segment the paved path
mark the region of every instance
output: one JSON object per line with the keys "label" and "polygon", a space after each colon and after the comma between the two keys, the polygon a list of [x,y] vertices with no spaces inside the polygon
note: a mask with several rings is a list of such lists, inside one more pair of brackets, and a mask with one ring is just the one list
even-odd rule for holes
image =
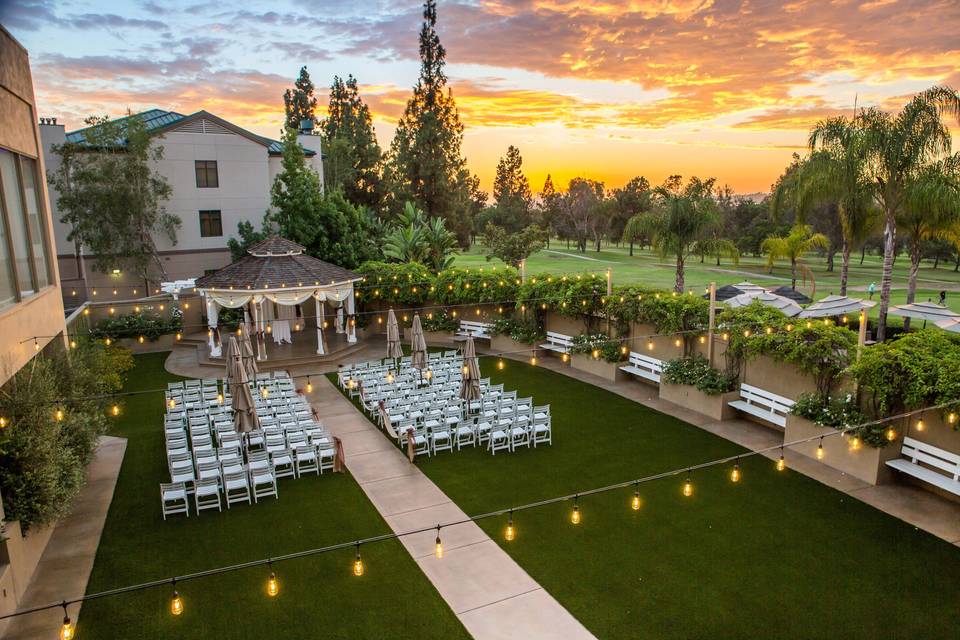
{"label": "paved path", "polygon": [[[126,447],[126,439],[104,436],[100,441],[95,457],[87,469],[87,481],[74,503],[70,514],[58,523],[41,558],[34,575],[20,603],[20,609],[48,604],[64,597],[85,594],[89,577],[92,570],[101,535],[113,495]],[[45,640],[54,636],[61,626],[63,615],[61,608],[13,618],[3,638],[7,640]],[[80,604],[70,606],[69,613],[75,624],[79,616]]]}
{"label": "paved path", "polygon": [[[562,638],[569,640],[594,638],[583,626],[474,523],[442,528],[444,558],[434,557],[435,531],[401,537],[401,542],[473,637],[479,640],[522,638],[526,640]],[[464,519],[468,516],[428,478],[324,377],[315,380],[312,401],[329,431],[343,440],[348,469],[394,532],[401,532]]]}

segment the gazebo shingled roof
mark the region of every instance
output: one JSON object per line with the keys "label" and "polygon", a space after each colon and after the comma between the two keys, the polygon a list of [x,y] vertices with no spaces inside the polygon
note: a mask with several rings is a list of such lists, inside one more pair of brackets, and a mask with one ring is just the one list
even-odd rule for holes
{"label": "gazebo shingled roof", "polygon": [[305,248],[296,243],[278,236],[273,236],[247,248],[248,255],[229,265],[196,280],[195,285],[198,289],[239,290],[273,289],[318,286],[356,281],[362,278],[357,273],[304,254]]}

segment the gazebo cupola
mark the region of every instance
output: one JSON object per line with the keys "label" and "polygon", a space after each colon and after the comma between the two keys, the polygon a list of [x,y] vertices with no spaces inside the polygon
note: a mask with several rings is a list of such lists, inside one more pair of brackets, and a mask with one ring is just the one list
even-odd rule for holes
{"label": "gazebo cupola", "polygon": [[[336,332],[346,334],[348,343],[356,342],[354,283],[362,280],[362,275],[307,255],[303,246],[279,236],[274,236],[248,247],[246,256],[231,264],[196,280],[195,287],[205,301],[209,331],[210,356],[219,357],[222,349],[218,326],[219,309],[244,309],[244,321],[257,340],[258,359],[266,359],[265,334],[272,333],[277,341],[292,341],[289,322],[298,317],[295,308],[314,298],[317,345],[317,354],[324,355],[325,307],[330,306],[336,313]],[[303,325],[308,324],[303,313]]]}

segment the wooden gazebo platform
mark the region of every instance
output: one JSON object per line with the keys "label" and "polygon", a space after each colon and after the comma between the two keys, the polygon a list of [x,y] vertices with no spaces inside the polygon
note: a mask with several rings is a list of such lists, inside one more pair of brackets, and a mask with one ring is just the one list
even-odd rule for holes
{"label": "wooden gazebo platform", "polygon": [[[260,371],[282,370],[298,365],[333,362],[338,361],[351,354],[364,348],[364,342],[348,342],[346,335],[331,333],[325,337],[327,352],[322,355],[316,353],[316,345],[308,340],[295,340],[291,343],[278,345],[271,341],[266,344],[267,358],[256,362]],[[209,354],[207,333],[196,333],[184,336],[181,345],[195,348],[197,352],[197,360],[199,364],[226,367],[223,355],[216,357]]]}

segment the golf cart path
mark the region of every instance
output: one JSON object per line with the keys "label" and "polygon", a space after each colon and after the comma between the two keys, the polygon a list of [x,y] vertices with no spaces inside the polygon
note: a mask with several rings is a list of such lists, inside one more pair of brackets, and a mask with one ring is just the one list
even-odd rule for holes
{"label": "golf cart path", "polygon": [[[442,528],[443,558],[438,559],[434,554],[437,532],[432,530],[400,538],[401,542],[471,635],[478,640],[497,640],[511,638],[530,640],[561,638],[566,640],[591,639],[595,637],[531,577],[473,521]],[[316,378],[311,401],[329,432],[342,440],[346,455],[346,466],[372,503],[395,533],[466,520],[468,516],[425,475],[326,378]]]}

